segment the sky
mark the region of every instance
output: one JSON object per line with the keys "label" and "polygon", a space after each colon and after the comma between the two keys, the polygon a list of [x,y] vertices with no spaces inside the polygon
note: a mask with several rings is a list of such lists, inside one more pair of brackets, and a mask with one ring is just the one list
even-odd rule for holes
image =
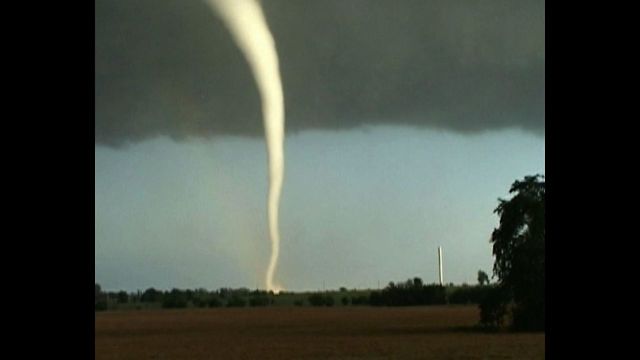
{"label": "sky", "polygon": [[[284,88],[286,113],[285,176],[280,213],[281,251],[275,279],[288,289],[371,288],[417,276],[428,283],[437,281],[437,246],[443,247],[444,282],[475,283],[478,269],[491,273],[493,261],[489,239],[499,220],[493,211],[514,180],[545,171],[544,112],[544,1],[473,1],[304,1],[264,0],[263,8],[277,45]],[[189,288],[262,287],[270,253],[266,216],[267,166],[259,99],[248,65],[215,14],[199,0],[97,0],[96,11],[95,278],[104,289]]]}

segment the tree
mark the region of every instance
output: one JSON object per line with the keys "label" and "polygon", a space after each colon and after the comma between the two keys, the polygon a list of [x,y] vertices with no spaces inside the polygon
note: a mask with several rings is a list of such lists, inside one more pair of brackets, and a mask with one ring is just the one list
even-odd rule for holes
{"label": "tree", "polygon": [[107,303],[105,294],[102,292],[101,287],[99,284],[95,283],[95,311],[102,311],[107,310]]}
{"label": "tree", "polygon": [[253,307],[260,306],[268,306],[270,303],[270,299],[265,295],[253,295],[249,300],[249,305]]}
{"label": "tree", "polygon": [[212,296],[207,303],[209,307],[218,307],[222,306],[222,302],[221,301],[217,296]]}
{"label": "tree", "polygon": [[484,285],[488,285],[490,281],[489,282],[489,277],[485,271],[479,270],[478,273],[478,281],[479,285],[483,286]]}
{"label": "tree", "polygon": [[187,301],[186,292],[174,288],[171,291],[164,294],[161,305],[164,308],[187,308]]}
{"label": "tree", "polygon": [[328,307],[330,307],[334,306],[335,301],[333,296],[329,295],[326,295],[324,298],[324,305]]}
{"label": "tree", "polygon": [[228,301],[227,303],[227,307],[245,307],[246,305],[246,301],[238,294],[234,293]]}
{"label": "tree", "polygon": [[141,301],[144,302],[158,302],[162,301],[162,299],[163,295],[161,291],[157,290],[152,287],[144,291],[141,297]]}
{"label": "tree", "polygon": [[121,304],[123,303],[127,303],[129,299],[129,297],[126,291],[122,290],[117,293],[117,302]]}
{"label": "tree", "polygon": [[508,193],[515,194],[510,200],[499,199],[499,205],[494,211],[500,218],[499,227],[494,230],[491,237],[495,259],[493,273],[498,279],[497,285],[500,289],[502,301],[512,303],[513,326],[515,329],[538,330],[544,330],[545,309],[545,184],[543,175],[527,176],[523,180],[514,182]]}
{"label": "tree", "polygon": [[485,326],[496,328],[502,327],[507,311],[508,296],[506,293],[505,288],[498,286],[490,286],[485,288],[488,290],[484,295],[484,297],[479,306],[481,315],[481,323]]}
{"label": "tree", "polygon": [[314,293],[309,296],[308,296],[307,300],[311,306],[323,306],[325,303],[325,297],[320,293]]}

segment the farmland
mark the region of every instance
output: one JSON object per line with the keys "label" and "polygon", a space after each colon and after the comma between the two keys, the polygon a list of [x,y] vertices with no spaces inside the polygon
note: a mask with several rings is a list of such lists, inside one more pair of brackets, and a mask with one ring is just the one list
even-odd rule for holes
{"label": "farmland", "polygon": [[95,359],[221,359],[230,358],[253,359],[345,359],[364,358],[381,359],[385,358],[402,359],[544,359],[545,333],[487,333],[473,330],[479,319],[478,306],[367,307],[290,307],[218,308],[95,312]]}

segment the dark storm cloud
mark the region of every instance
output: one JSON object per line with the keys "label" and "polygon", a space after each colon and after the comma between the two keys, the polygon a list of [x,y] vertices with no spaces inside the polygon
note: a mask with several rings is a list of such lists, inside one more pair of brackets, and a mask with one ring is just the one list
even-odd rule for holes
{"label": "dark storm cloud", "polygon": [[[451,1],[399,0],[263,0],[263,7],[277,44],[285,94],[287,132],[309,129],[348,129],[363,125],[390,124],[437,127],[462,132],[473,132],[510,127],[519,127],[540,134],[544,134],[544,1],[480,0]],[[262,136],[263,130],[258,93],[247,64],[222,24],[201,0],[96,0],[95,56],[95,141],[100,144],[115,145],[159,135],[167,135],[179,140],[194,136],[239,135]]]}

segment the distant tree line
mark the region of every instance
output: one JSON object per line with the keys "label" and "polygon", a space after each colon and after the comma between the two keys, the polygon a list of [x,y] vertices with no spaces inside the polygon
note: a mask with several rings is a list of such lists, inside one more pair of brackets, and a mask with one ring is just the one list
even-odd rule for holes
{"label": "distant tree line", "polygon": [[332,295],[328,294],[318,293],[314,293],[309,296],[307,300],[311,306],[327,306],[329,307],[334,306],[335,302],[334,298]]}
{"label": "distant tree line", "polygon": [[[446,287],[434,284],[425,285],[418,276],[405,282],[396,283],[392,282],[381,291],[370,291],[368,295],[357,295],[349,296],[345,290],[341,290],[337,295],[330,292],[319,292],[313,293],[307,297],[308,304],[312,306],[334,306],[336,296],[340,299],[340,303],[344,306],[360,306],[364,305],[375,306],[416,306],[450,304],[480,304],[491,290],[491,286],[487,286],[484,277],[478,286],[471,286],[467,285],[459,286],[450,285]],[[301,306],[303,302],[299,302],[295,305]]]}
{"label": "distant tree line", "polygon": [[417,277],[397,284],[390,282],[387,287],[380,291],[375,291],[370,294],[369,299],[370,305],[377,306],[405,306],[428,305],[447,304],[446,287],[433,284],[429,285],[425,285],[420,278]]}
{"label": "distant tree line", "polygon": [[199,308],[212,307],[234,307],[257,306],[268,306],[274,303],[274,293],[260,290],[251,290],[244,288],[236,289],[226,288],[210,291],[202,288],[193,290],[189,289],[184,290],[175,288],[171,290],[167,291],[158,290],[154,288],[149,288],[143,292],[139,291],[132,293],[128,293],[124,291],[110,292],[106,292],[102,291],[101,286],[95,283],[95,311],[101,311],[113,308],[121,308],[123,304],[137,305],[136,308],[141,309],[144,305],[155,304],[162,308],[181,308],[194,307]]}
{"label": "distant tree line", "polygon": [[[338,291],[329,291],[302,293],[283,292],[278,295],[262,290],[258,290],[222,288],[211,291],[204,289],[173,289],[165,291],[153,288],[129,293],[122,291],[102,291],[100,284],[95,284],[95,311],[101,311],[110,309],[177,308],[257,307],[281,305],[325,307],[342,306],[408,306],[450,304],[479,304],[489,287],[485,286],[453,286],[425,285],[420,278],[416,277],[405,282],[391,283],[383,289],[378,291],[362,290],[349,290],[342,288]],[[283,300],[286,296],[290,300]]]}

